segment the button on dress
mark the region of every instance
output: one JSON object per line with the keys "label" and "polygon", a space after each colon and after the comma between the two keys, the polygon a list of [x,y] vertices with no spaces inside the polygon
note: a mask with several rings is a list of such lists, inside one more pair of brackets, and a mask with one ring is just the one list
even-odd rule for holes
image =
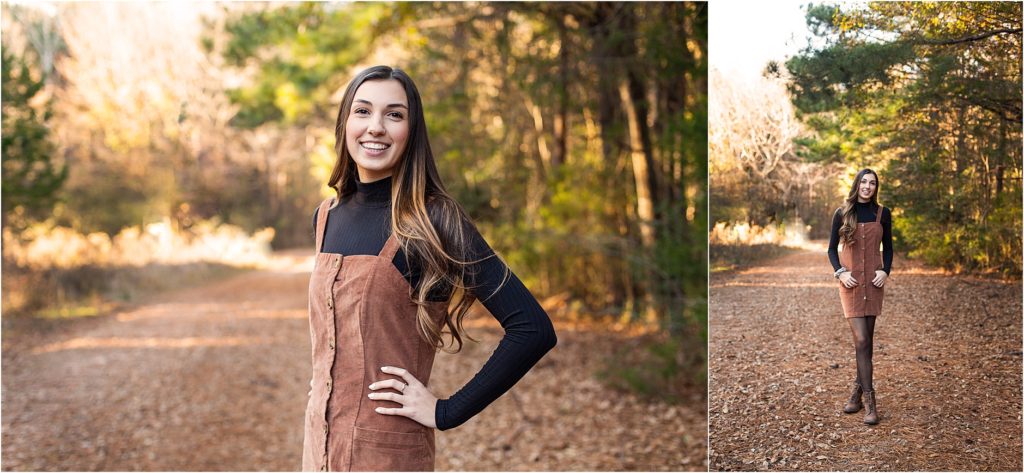
{"label": "button on dress", "polygon": [[[316,259],[309,286],[309,317],[312,348],[312,371],[311,390],[305,414],[302,471],[432,471],[434,467],[434,430],[406,417],[376,413],[375,407],[402,407],[397,402],[369,399],[369,384],[396,377],[379,371],[382,366],[403,367],[424,384],[428,383],[436,349],[420,336],[416,317],[417,307],[410,297],[410,285],[391,262],[401,245],[392,233],[378,255],[346,255],[320,252],[332,198],[320,203],[316,225]],[[447,311],[448,301],[428,302],[427,311],[434,322],[441,324]]]}
{"label": "button on dress", "polygon": [[845,318],[850,318],[881,315],[884,289],[872,285],[876,270],[884,269],[880,247],[883,234],[881,219],[884,207],[878,205],[875,222],[856,223],[852,243],[843,243],[843,248],[840,254],[840,264],[849,270],[859,284],[853,288],[847,288],[840,282],[840,296]]}

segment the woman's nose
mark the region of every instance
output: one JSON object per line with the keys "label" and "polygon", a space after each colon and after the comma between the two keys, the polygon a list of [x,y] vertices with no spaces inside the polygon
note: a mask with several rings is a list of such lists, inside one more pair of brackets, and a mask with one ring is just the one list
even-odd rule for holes
{"label": "woman's nose", "polygon": [[385,129],[382,124],[379,120],[371,120],[367,130],[371,135],[379,136],[385,134]]}

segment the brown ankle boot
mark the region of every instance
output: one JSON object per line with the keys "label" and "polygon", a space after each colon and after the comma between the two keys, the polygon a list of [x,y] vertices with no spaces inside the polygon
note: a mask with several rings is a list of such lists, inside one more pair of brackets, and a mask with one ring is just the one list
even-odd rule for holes
{"label": "brown ankle boot", "polygon": [[851,414],[860,411],[863,407],[861,400],[862,392],[862,388],[859,383],[855,383],[853,391],[850,398],[847,402],[843,409],[843,413]]}
{"label": "brown ankle boot", "polygon": [[865,412],[864,423],[870,425],[874,425],[879,423],[879,416],[876,409],[875,390],[863,391],[864,399],[864,403],[866,408]]}

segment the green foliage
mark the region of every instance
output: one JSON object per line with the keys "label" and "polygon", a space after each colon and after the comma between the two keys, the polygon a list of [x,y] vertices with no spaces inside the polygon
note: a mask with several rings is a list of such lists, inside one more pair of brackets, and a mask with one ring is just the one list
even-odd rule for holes
{"label": "green foliage", "polygon": [[897,97],[893,97],[888,100],[860,108],[839,108],[825,112],[804,115],[805,123],[817,132],[813,137],[801,137],[796,140],[798,156],[806,161],[820,163],[845,162],[855,167],[863,168],[886,162],[890,155],[893,147],[889,139],[893,134],[898,133],[901,125],[900,114],[904,102]]}
{"label": "green foliage", "polygon": [[67,177],[68,169],[66,165],[58,166],[55,162],[56,147],[51,141],[47,124],[51,115],[49,102],[42,105],[40,112],[34,103],[45,85],[41,78],[35,77],[27,61],[14,55],[8,47],[0,51],[2,55],[2,122],[2,194],[4,223],[14,223],[9,218],[12,211],[18,212],[21,222],[25,218],[36,219],[41,217],[51,209],[56,195]]}
{"label": "green foliage", "polygon": [[[329,118],[333,111],[329,99],[336,90],[346,84],[348,69],[367,55],[379,31],[386,26],[396,7],[386,3],[358,3],[339,8],[323,3],[301,3],[244,14],[230,20],[226,27],[230,38],[222,55],[229,64],[239,67],[255,64],[257,68],[251,84],[229,91],[229,98],[241,107],[232,122],[236,127],[251,128],[270,122],[288,125],[309,123],[318,118]],[[204,42],[210,47],[211,39]]]}
{"label": "green foliage", "polygon": [[614,388],[639,394],[644,397],[674,403],[683,402],[687,387],[706,385],[706,372],[691,374],[684,363],[680,353],[704,352],[702,347],[686,346],[682,340],[662,337],[642,337],[638,340],[627,343],[605,356],[601,367],[596,374],[598,378]]}
{"label": "green foliage", "polygon": [[847,163],[851,170],[869,166],[881,172],[880,200],[896,210],[894,223],[898,249],[953,270],[992,271],[1018,275],[1021,268],[1021,4],[1009,2],[935,2],[931,3],[879,2],[847,9],[819,5],[808,10],[808,22],[826,45],[818,49],[809,48],[786,63],[792,77],[793,102],[817,135],[801,142],[801,155],[812,161]]}
{"label": "green foliage", "polygon": [[158,192],[161,186],[166,193],[170,183],[165,174],[154,169],[144,177],[131,175],[107,162],[97,162],[87,166],[83,166],[76,170],[75,181],[88,182],[88,185],[76,185],[68,189],[74,193],[74,199],[68,199],[56,208],[54,214],[57,223],[78,229],[84,233],[99,232],[115,235],[123,228],[158,220],[165,209],[159,203]]}
{"label": "green foliage", "polygon": [[822,50],[814,51],[813,56],[796,56],[786,63],[793,76],[791,91],[798,109],[805,112],[817,112],[830,110],[842,104],[852,104],[871,103],[874,89],[890,87],[896,79],[889,74],[890,68],[909,62],[913,57],[913,48],[905,43],[836,43]]}

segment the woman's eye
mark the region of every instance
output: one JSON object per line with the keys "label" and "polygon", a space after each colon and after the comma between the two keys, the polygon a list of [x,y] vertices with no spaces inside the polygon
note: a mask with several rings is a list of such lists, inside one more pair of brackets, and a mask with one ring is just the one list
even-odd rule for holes
{"label": "woman's eye", "polygon": [[353,111],[354,114],[368,114],[369,112],[367,109],[363,108],[358,108]]}
{"label": "woman's eye", "polygon": [[397,119],[401,119],[405,117],[404,116],[401,112],[392,112],[388,114],[389,116]]}

